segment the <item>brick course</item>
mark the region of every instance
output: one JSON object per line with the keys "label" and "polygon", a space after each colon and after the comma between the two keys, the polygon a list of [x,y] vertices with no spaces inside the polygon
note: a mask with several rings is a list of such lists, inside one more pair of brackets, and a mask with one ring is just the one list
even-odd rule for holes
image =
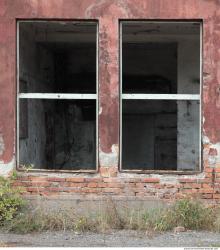
{"label": "brick course", "polygon": [[159,178],[151,177],[139,177],[135,178],[107,177],[65,177],[42,177],[39,172],[38,176],[19,176],[13,185],[17,187],[22,187],[25,195],[34,195],[38,194],[44,196],[54,196],[74,194],[86,195],[95,194],[96,196],[105,195],[123,196],[126,197],[127,195],[139,198],[157,198],[166,200],[184,198],[182,197],[191,196],[210,201],[216,200],[214,201],[220,204],[220,179],[216,177],[213,183],[212,178],[208,178],[182,177],[176,177],[176,183],[164,183],[164,176],[161,174]]}

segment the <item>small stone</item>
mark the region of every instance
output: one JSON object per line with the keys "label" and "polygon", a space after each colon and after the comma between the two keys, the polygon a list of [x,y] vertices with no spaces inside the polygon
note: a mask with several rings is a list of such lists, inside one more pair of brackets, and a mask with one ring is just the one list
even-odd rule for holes
{"label": "small stone", "polygon": [[186,231],[185,227],[179,226],[174,228],[174,233],[186,232],[184,231]]}

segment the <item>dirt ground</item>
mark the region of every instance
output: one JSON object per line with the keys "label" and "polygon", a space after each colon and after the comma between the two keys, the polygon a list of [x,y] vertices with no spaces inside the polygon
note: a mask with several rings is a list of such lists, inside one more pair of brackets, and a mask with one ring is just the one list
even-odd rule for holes
{"label": "dirt ground", "polygon": [[114,231],[103,234],[97,233],[80,233],[68,231],[64,232],[48,232],[27,234],[23,235],[0,232],[0,246],[15,246],[20,247],[24,246],[31,247],[78,247],[220,247],[220,233],[204,232],[206,231],[201,232],[189,231],[185,232],[177,233],[170,232],[152,235],[153,234],[146,235],[146,233],[134,231],[123,230],[121,231]]}

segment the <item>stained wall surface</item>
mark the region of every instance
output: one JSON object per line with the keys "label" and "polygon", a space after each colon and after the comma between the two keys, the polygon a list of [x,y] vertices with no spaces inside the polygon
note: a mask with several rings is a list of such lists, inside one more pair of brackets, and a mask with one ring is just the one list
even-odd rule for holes
{"label": "stained wall surface", "polygon": [[[32,184],[44,179],[48,184],[45,186],[41,183],[37,190],[45,194],[56,193],[54,194],[76,192],[73,186],[81,187],[80,194],[93,194],[97,195],[101,193],[120,195],[141,196],[148,196],[164,198],[178,197],[186,193],[199,194],[202,198],[220,200],[219,186],[220,182],[220,132],[219,128],[220,112],[219,86],[220,82],[220,52],[219,48],[220,20],[220,2],[216,0],[113,0],[56,0],[0,0],[0,7],[0,131],[0,175],[8,175],[16,165],[16,57],[16,21],[20,19],[33,19],[68,20],[73,19],[98,20],[99,24],[99,123],[99,172],[90,175],[80,174],[57,174],[49,173],[42,177],[42,173],[21,174],[19,185],[26,186],[28,193],[37,193]],[[120,19],[187,20],[203,20],[203,47],[202,60],[203,64],[202,75],[203,80],[202,91],[202,153],[203,157],[202,162],[203,170],[199,173],[181,177],[177,175],[123,173],[119,172],[119,143],[120,139],[119,126],[120,114],[119,103],[119,23]],[[66,190],[60,183],[72,183]],[[58,183],[56,188],[50,186],[54,182]]]}

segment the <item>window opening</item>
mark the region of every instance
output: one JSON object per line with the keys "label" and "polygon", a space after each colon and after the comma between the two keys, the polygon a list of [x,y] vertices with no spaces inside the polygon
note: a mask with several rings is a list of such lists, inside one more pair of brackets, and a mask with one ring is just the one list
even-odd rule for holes
{"label": "window opening", "polygon": [[23,80],[18,82],[18,150],[19,166],[31,166],[35,169],[64,170],[71,170],[75,171],[88,170],[96,170],[97,156],[97,54],[97,23],[92,21],[64,21],[18,21],[18,69],[19,79]]}
{"label": "window opening", "polygon": [[121,136],[121,170],[169,170],[190,171],[199,170],[200,166],[200,110],[201,64],[200,60],[201,56],[201,43],[200,45],[201,26],[201,22],[182,22],[121,21],[121,28]]}

